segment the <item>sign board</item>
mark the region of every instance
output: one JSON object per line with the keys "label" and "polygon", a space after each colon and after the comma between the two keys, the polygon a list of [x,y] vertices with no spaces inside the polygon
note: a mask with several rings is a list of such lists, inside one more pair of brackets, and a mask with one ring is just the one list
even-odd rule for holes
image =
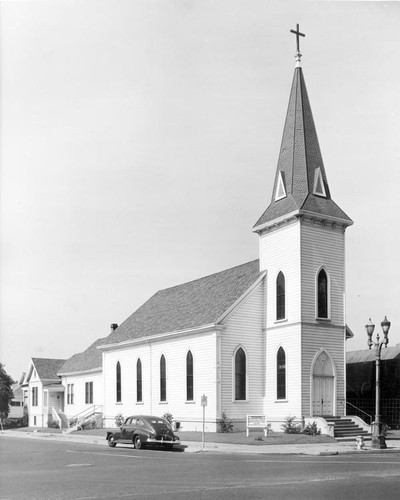
{"label": "sign board", "polygon": [[264,436],[267,436],[267,432],[268,426],[266,415],[247,415],[246,418],[246,435],[248,438],[249,434],[249,429],[251,428],[255,429],[258,428],[263,429],[264,433]]}
{"label": "sign board", "polygon": [[207,401],[208,403],[207,396],[203,395],[201,398],[201,406],[205,407],[206,405],[207,407]]}

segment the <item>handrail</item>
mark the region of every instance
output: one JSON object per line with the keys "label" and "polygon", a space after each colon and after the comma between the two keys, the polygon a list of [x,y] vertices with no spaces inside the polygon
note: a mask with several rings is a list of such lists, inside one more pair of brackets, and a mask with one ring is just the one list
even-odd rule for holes
{"label": "handrail", "polygon": [[368,417],[369,417],[370,421],[371,424],[372,420],[372,416],[356,406],[351,403],[346,401],[346,404],[349,405],[354,408],[358,411],[364,414]]}
{"label": "handrail", "polygon": [[62,422],[61,418],[58,414],[54,407],[52,406],[51,406],[47,408],[51,408],[51,414],[53,419],[57,421],[58,424],[60,429],[62,428]]}
{"label": "handrail", "polygon": [[71,425],[71,421],[74,422],[74,426],[78,424],[83,420],[90,417],[96,413],[97,412],[101,412],[103,408],[103,405],[93,405],[83,410],[74,416],[69,418],[68,421],[68,426],[70,429]]}

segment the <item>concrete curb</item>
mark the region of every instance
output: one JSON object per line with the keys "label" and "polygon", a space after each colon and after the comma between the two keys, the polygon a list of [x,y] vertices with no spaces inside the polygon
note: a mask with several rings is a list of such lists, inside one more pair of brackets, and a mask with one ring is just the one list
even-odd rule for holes
{"label": "concrete curb", "polygon": [[[186,453],[235,453],[265,455],[289,455],[331,456],[349,454],[363,455],[389,453],[400,453],[400,441],[388,441],[388,448],[383,450],[367,449],[358,450],[355,443],[328,443],[301,445],[267,445],[259,446],[243,444],[243,445],[223,443],[206,442],[203,450],[201,442],[184,442],[182,447]],[[0,431],[0,436],[27,439],[36,439],[78,443],[83,444],[91,444],[103,446],[107,446],[107,441],[105,437],[97,436],[93,436],[85,434],[81,435],[68,433],[54,433],[26,432],[7,430],[5,431]]]}

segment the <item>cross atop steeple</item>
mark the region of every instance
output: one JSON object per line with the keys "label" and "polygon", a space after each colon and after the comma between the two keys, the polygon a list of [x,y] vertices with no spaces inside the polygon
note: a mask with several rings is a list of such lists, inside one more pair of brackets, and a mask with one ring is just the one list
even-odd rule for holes
{"label": "cross atop steeple", "polygon": [[300,43],[299,38],[300,36],[305,37],[305,34],[301,33],[299,30],[299,24],[296,25],[296,30],[290,30],[290,32],[296,35],[296,39],[297,51],[295,56],[296,58],[296,67],[300,67],[300,63],[302,54],[300,52]]}

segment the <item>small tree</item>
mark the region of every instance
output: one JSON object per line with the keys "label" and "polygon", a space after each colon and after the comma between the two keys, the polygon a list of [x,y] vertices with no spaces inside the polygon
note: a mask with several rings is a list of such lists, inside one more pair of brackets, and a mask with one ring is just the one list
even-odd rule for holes
{"label": "small tree", "polygon": [[233,424],[232,422],[227,416],[225,412],[221,412],[221,418],[217,420],[218,428],[218,432],[223,433],[227,433],[232,432],[233,428]]}
{"label": "small tree", "polygon": [[10,403],[14,396],[12,389],[13,380],[7,373],[3,364],[0,361],[0,420],[2,431],[3,429],[3,420],[7,418],[9,414],[10,410]]}
{"label": "small tree", "polygon": [[286,433],[293,434],[297,434],[301,432],[301,426],[295,423],[296,417],[294,416],[289,416],[285,418],[285,423],[281,425],[282,430]]}

